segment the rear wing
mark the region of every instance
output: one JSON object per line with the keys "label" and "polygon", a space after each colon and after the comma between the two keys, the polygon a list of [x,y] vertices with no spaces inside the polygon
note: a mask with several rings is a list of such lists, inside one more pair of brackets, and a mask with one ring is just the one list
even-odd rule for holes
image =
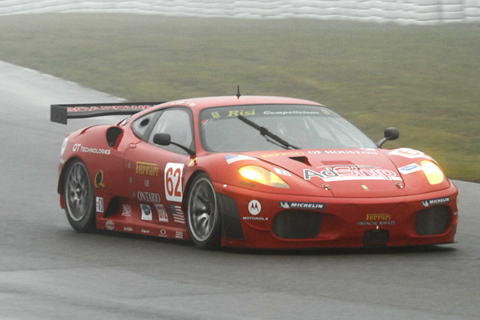
{"label": "rear wing", "polygon": [[50,120],[61,124],[67,124],[67,119],[75,119],[113,115],[131,115],[165,102],[136,102],[134,103],[111,103],[89,104],[61,104],[51,105]]}

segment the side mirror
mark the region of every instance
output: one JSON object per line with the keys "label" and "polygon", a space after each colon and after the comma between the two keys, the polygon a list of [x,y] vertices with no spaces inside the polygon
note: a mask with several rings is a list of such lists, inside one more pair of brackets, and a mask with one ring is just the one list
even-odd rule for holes
{"label": "side mirror", "polygon": [[164,146],[173,145],[174,145],[182,149],[192,156],[195,155],[195,151],[192,150],[180,144],[171,141],[171,135],[167,133],[158,133],[154,135],[153,139],[153,143]]}
{"label": "side mirror", "polygon": [[381,147],[386,141],[391,140],[395,140],[399,138],[399,130],[395,127],[388,127],[390,128],[386,128],[384,132],[384,138],[381,139],[377,144],[378,147]]}
{"label": "side mirror", "polygon": [[171,138],[170,134],[166,133],[158,133],[154,135],[153,140],[154,143],[159,145],[166,146],[170,145],[171,143]]}

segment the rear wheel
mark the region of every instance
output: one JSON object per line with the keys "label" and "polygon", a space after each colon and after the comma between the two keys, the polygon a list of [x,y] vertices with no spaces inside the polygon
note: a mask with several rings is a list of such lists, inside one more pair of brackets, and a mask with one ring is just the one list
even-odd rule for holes
{"label": "rear wheel", "polygon": [[65,175],[63,188],[65,201],[65,211],[70,224],[77,232],[89,232],[95,229],[95,211],[94,194],[92,185],[87,168],[83,162],[79,160],[74,160],[68,167]]}
{"label": "rear wheel", "polygon": [[195,244],[202,249],[217,249],[220,245],[220,216],[218,210],[216,195],[214,188],[207,174],[201,172],[194,180],[190,188],[188,196],[188,205],[187,209],[188,221],[188,226],[189,232]]}

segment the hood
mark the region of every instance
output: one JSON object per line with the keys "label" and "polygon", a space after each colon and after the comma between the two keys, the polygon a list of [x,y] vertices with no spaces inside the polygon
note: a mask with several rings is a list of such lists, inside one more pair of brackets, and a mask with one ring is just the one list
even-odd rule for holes
{"label": "hood", "polygon": [[323,149],[321,150],[296,150],[253,152],[250,155],[269,163],[275,167],[280,167],[289,171],[304,180],[320,188],[329,189],[334,197],[393,197],[405,195],[403,180],[396,167],[386,154],[382,153],[379,149]]}

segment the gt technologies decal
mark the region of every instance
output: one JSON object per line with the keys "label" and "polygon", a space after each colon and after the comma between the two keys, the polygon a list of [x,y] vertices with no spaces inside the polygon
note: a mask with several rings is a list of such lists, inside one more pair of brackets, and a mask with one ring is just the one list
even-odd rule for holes
{"label": "gt technologies decal", "polygon": [[111,151],[112,150],[106,149],[96,148],[92,148],[83,146],[80,144],[74,144],[72,149],[74,153],[75,152],[79,151],[77,152],[90,153],[97,154],[110,155]]}
{"label": "gt technologies decal", "polygon": [[313,177],[317,177],[322,179],[327,182],[332,181],[366,180],[386,180],[403,181],[394,171],[386,169],[367,168],[363,168],[356,166],[338,166],[336,167],[324,167],[325,169],[318,172],[308,169],[303,169],[304,175],[304,179],[309,180]]}

